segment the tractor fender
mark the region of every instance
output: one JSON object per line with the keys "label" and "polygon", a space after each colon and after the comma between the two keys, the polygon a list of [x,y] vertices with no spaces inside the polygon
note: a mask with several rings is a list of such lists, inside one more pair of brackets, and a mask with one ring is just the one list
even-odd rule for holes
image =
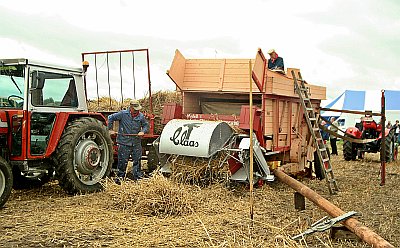
{"label": "tractor fender", "polygon": [[354,127],[350,127],[346,129],[345,133],[350,136],[352,136],[356,138],[360,138],[362,137],[362,133],[358,128]]}
{"label": "tractor fender", "polygon": [[[388,136],[391,130],[389,129],[385,129],[385,137],[389,137]],[[381,139],[382,137],[382,133],[380,133],[378,139]]]}
{"label": "tractor fender", "polygon": [[61,113],[56,113],[56,119],[55,121],[53,130],[49,140],[49,144],[46,151],[45,156],[46,158],[51,156],[57,147],[58,143],[63,132],[68,123],[72,121],[73,120],[84,117],[91,117],[96,119],[100,121],[105,125],[107,125],[107,121],[105,117],[101,114],[100,113],[76,112],[59,112]]}

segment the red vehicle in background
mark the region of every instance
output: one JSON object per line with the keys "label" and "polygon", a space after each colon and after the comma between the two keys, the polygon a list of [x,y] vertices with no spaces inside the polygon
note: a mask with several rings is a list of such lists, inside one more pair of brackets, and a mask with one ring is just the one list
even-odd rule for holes
{"label": "red vehicle in background", "polygon": [[346,133],[347,136],[358,139],[372,139],[372,141],[365,143],[358,143],[352,142],[348,140],[344,140],[343,147],[343,154],[346,161],[354,160],[358,157],[363,158],[365,153],[375,153],[380,152],[381,148],[381,143],[384,142],[386,151],[385,160],[387,162],[393,161],[397,159],[397,152],[398,154],[396,143],[395,145],[394,129],[385,129],[385,139],[386,140],[382,141],[382,129],[381,124],[377,124],[370,114],[366,114],[363,120],[355,127],[351,127],[347,128]]}

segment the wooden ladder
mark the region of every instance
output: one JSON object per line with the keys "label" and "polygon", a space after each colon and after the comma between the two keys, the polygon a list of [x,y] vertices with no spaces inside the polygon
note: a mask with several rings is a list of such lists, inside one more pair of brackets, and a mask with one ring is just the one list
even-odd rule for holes
{"label": "wooden ladder", "polygon": [[314,144],[316,144],[316,151],[318,155],[318,159],[320,160],[323,173],[327,182],[328,187],[330,194],[335,194],[339,191],[337,183],[335,179],[332,166],[329,157],[328,152],[321,134],[320,131],[319,124],[318,126],[319,121],[312,105],[309,94],[301,75],[298,71],[298,80],[293,70],[292,75],[294,80],[294,84],[295,90],[299,96],[302,107],[303,107],[304,113],[308,127],[311,133]]}

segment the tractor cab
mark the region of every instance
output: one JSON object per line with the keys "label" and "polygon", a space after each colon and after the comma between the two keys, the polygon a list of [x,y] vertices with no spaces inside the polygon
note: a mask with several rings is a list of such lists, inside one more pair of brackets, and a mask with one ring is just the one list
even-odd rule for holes
{"label": "tractor cab", "polygon": [[[82,78],[82,68],[72,69],[64,67],[58,67],[46,65],[29,61],[26,59],[8,59],[6,60],[1,60],[0,69],[0,111],[4,113],[7,119],[1,121],[9,123],[8,131],[9,139],[8,146],[11,158],[15,161],[23,161],[40,156],[45,156],[48,148],[48,143],[50,139],[57,113],[64,112],[72,112],[81,111],[86,109],[86,103]],[[27,146],[22,145],[23,140],[29,141]]]}

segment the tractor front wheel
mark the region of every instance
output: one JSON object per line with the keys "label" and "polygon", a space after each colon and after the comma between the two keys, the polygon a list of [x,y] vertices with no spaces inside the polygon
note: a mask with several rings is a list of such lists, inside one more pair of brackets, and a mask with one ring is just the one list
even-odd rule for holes
{"label": "tractor front wheel", "polygon": [[5,204],[9,197],[11,193],[13,183],[13,179],[12,170],[10,166],[7,162],[7,161],[0,157],[0,207],[1,207]]}
{"label": "tractor front wheel", "polygon": [[83,193],[89,193],[98,191],[104,189],[100,181],[109,175],[113,164],[113,153],[112,142],[106,127],[99,121],[93,118],[87,117],[83,117],[70,122],[64,130],[56,150],[54,161],[56,165],[56,173],[60,185],[68,194]]}
{"label": "tractor front wheel", "polygon": [[345,140],[344,139],[343,146],[343,154],[346,161],[355,160],[357,155],[356,153],[356,149],[353,147],[353,143],[349,141]]}

